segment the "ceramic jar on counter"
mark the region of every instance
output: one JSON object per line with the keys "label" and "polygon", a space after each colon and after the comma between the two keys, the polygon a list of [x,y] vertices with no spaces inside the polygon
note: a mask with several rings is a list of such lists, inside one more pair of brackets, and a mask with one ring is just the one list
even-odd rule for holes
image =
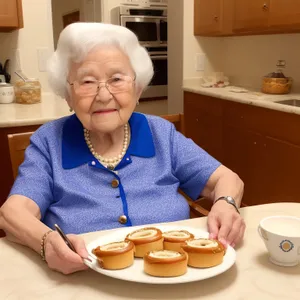
{"label": "ceramic jar on counter", "polygon": [[20,80],[15,83],[15,91],[16,103],[23,104],[33,104],[41,102],[41,85],[38,79],[32,78],[29,79],[25,81]]}
{"label": "ceramic jar on counter", "polygon": [[0,104],[6,104],[14,102],[15,96],[14,90],[14,86],[10,84],[6,83],[0,83]]}

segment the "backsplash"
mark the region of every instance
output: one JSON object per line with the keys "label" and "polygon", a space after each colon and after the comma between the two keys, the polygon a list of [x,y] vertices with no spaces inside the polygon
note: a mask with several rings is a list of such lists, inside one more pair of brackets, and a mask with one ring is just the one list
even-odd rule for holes
{"label": "backsplash", "polygon": [[262,77],[271,72],[275,72],[277,60],[286,60],[286,66],[283,71],[285,75],[293,78],[293,83],[292,92],[300,92],[300,38],[300,34],[278,34],[276,35],[244,36],[238,37],[227,37],[222,39],[222,62],[223,66],[221,68],[234,84],[248,87],[252,87],[260,89]]}

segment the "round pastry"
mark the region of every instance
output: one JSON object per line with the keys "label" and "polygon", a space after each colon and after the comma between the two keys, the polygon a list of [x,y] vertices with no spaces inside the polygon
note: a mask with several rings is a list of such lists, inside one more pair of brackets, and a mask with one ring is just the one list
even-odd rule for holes
{"label": "round pastry", "polygon": [[215,240],[208,239],[202,238],[197,239],[186,240],[182,246],[183,250],[187,252],[188,256],[188,265],[192,267],[202,268],[206,268],[215,266],[221,264],[223,261],[223,257],[225,253],[225,248],[219,241]]}
{"label": "round pastry", "polygon": [[123,241],[119,242],[115,242],[100,246],[99,246],[91,251],[97,258],[99,264],[102,268],[112,270],[124,269],[132,265],[134,261],[134,244],[129,241]]}
{"label": "round pastry", "polygon": [[144,257],[145,254],[150,251],[157,250],[163,250],[163,239],[161,230],[158,229],[153,227],[146,227],[148,228],[143,228],[135,231],[131,233],[126,236],[125,241],[131,241],[134,243],[135,247],[135,257]]}
{"label": "round pastry", "polygon": [[158,250],[154,251],[149,251],[144,257],[144,270],[147,274],[158,277],[170,277],[181,276],[187,272],[187,263],[188,259],[186,253],[168,250]]}
{"label": "round pastry", "polygon": [[163,233],[164,241],[164,249],[169,250],[177,251],[180,252],[184,250],[181,247],[181,246],[186,240],[193,239],[194,237],[194,235],[189,232],[185,230],[177,230],[179,231],[171,230],[173,231],[168,231]]}

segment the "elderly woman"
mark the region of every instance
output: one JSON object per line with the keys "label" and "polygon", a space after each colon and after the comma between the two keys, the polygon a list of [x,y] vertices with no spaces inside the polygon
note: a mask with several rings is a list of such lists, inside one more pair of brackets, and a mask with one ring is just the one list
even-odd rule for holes
{"label": "elderly woman", "polygon": [[[94,23],[75,23],[64,29],[60,36],[57,48],[50,61],[49,68],[49,80],[55,92],[66,99],[69,106],[76,114],[43,125],[33,134],[30,146],[26,149],[25,158],[8,199],[0,211],[0,228],[4,229],[9,239],[27,246],[40,253],[50,268],[66,274],[85,269],[82,258],[87,258],[87,252],[83,240],[75,234],[114,228],[164,222],[170,222],[189,218],[189,207],[183,196],[177,192],[179,188],[192,198],[197,199],[200,195],[210,198],[214,203],[208,217],[208,227],[212,238],[218,238],[222,243],[234,246],[242,239],[245,228],[244,222],[237,210],[241,202],[243,191],[243,183],[236,174],[221,164],[193,142],[175,130],[173,124],[161,118],[133,112],[141,94],[153,77],[153,67],[149,56],[132,32],[123,27],[108,24]],[[69,236],[76,249],[76,253],[69,249],[56,231],[50,230],[56,222]]]}

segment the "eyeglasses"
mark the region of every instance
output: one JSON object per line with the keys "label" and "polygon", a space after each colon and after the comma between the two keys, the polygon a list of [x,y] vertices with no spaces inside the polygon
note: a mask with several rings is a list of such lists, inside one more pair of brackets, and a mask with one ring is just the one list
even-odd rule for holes
{"label": "eyeglasses", "polygon": [[95,96],[99,93],[101,86],[102,83],[110,93],[113,94],[125,92],[130,91],[136,78],[135,77],[133,78],[129,76],[123,75],[119,75],[108,79],[107,81],[101,81],[90,79],[87,80],[83,78],[83,79],[76,80],[72,83],[68,82],[71,86],[73,86],[75,93],[79,96]]}

